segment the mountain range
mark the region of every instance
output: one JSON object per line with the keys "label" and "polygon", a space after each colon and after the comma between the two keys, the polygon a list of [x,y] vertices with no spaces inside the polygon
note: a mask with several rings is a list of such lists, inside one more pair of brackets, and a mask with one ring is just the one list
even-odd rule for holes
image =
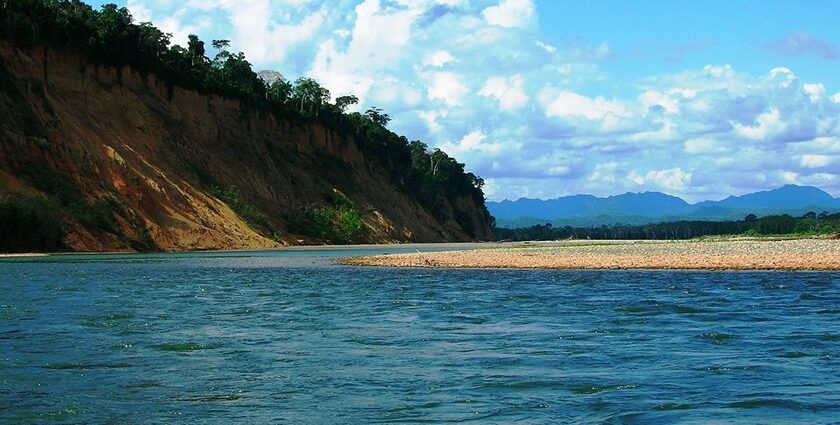
{"label": "mountain range", "polygon": [[776,189],[729,197],[719,201],[705,201],[692,204],[680,198],[659,192],[629,193],[601,198],[590,195],[576,195],[547,200],[522,198],[514,201],[488,202],[487,207],[496,220],[497,226],[511,228],[550,223],[556,226],[588,226],[620,223],[627,224],[641,224],[657,222],[687,220],[713,220],[718,221],[743,219],[748,214],[762,215],[781,214],[801,215],[809,211],[820,212],[824,211],[835,212],[840,209],[840,198],[835,198],[821,189],[810,186],[786,185]]}

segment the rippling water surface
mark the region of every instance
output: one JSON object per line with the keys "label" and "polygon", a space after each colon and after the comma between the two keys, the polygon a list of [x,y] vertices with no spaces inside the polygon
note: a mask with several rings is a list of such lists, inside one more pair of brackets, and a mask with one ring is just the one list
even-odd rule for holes
{"label": "rippling water surface", "polygon": [[568,422],[648,423],[831,423],[840,420],[840,273],[620,271],[423,270],[352,268],[330,265],[329,257],[360,252],[297,251],[260,253],[166,255],[70,256],[0,262],[0,422],[115,423],[383,423],[406,422],[545,423]]}

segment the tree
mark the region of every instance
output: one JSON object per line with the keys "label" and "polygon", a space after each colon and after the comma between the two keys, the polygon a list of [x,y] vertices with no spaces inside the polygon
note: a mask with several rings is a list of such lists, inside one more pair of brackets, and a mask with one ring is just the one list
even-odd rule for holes
{"label": "tree", "polygon": [[221,65],[222,83],[235,93],[245,98],[258,99],[264,99],[266,92],[265,85],[263,82],[252,69],[250,64],[245,58],[243,52],[228,55]]}
{"label": "tree", "polygon": [[285,105],[292,96],[294,86],[282,77],[270,84],[268,91],[268,98],[270,101],[280,105]]}
{"label": "tree", "polygon": [[212,47],[218,51],[222,51],[227,50],[230,46],[230,40],[224,39],[215,39],[211,41],[211,43]]}
{"label": "tree", "polygon": [[205,55],[205,43],[199,39],[195,34],[189,34],[188,39],[188,51],[193,59],[192,64],[195,66],[197,62],[203,63]]}
{"label": "tree", "polygon": [[350,105],[358,104],[359,99],[353,95],[347,95],[336,98],[335,103],[336,106],[343,114]]}
{"label": "tree", "polygon": [[437,147],[433,152],[429,154],[430,166],[429,170],[432,176],[436,175],[441,162],[447,155]]}
{"label": "tree", "polygon": [[138,25],[138,49],[148,54],[152,60],[160,60],[167,52],[171,37],[171,34],[165,34],[148,22],[144,22]]}
{"label": "tree", "polygon": [[473,187],[477,189],[481,190],[485,184],[485,183],[484,179],[476,176],[475,174],[471,173],[466,173],[466,178],[468,183]]}
{"label": "tree", "polygon": [[744,219],[744,221],[748,223],[752,223],[756,221],[757,220],[757,216],[754,214],[748,214]]}
{"label": "tree", "polygon": [[279,80],[286,80],[282,73],[272,70],[263,70],[256,73],[262,79],[267,86],[271,86],[275,82]]}
{"label": "tree", "polygon": [[301,113],[305,112],[316,117],[322,105],[328,102],[330,98],[330,91],[320,86],[318,82],[311,78],[305,77],[301,77],[295,81],[292,92],[293,96],[299,107]]}
{"label": "tree", "polygon": [[132,28],[132,18],[127,8],[119,8],[114,4],[105,4],[97,16],[95,40],[106,61],[113,63],[119,62],[119,58],[132,48],[134,44],[128,42]]}
{"label": "tree", "polygon": [[382,109],[374,106],[370,108],[365,112],[365,116],[369,119],[374,123],[382,127],[386,127],[391,118],[388,114],[384,113]]}

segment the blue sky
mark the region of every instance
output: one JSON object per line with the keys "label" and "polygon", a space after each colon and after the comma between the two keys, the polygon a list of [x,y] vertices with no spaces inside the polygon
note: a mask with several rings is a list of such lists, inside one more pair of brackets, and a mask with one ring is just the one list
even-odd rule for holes
{"label": "blue sky", "polygon": [[128,6],[138,21],[149,21],[173,35],[173,42],[183,44],[187,34],[196,33],[203,39],[230,38],[234,50],[242,50],[257,69],[275,69],[291,80],[303,75],[315,77],[336,96],[353,93],[361,99],[360,109],[377,105],[393,116],[392,130],[449,152],[488,182],[485,191],[489,199],[546,198],[582,193],[601,195],[656,190],[697,201],[774,188],[788,183],[814,185],[840,197],[840,26],[831,20],[840,14],[837,1],[683,1],[401,0],[336,0],[328,2],[301,0],[129,0],[118,5]]}

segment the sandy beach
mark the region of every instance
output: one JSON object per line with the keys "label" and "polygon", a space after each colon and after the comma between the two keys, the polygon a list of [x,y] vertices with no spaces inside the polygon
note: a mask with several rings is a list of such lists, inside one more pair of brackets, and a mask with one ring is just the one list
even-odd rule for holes
{"label": "sandy beach", "polygon": [[507,247],[492,246],[485,249],[476,249],[421,253],[381,255],[347,258],[340,261],[346,265],[371,266],[445,268],[527,268],[550,269],[694,269],[717,270],[721,269],[742,270],[840,270],[840,240],[820,239],[767,240],[734,239],[729,240],[653,241],[570,241],[522,243],[511,244]]}
{"label": "sandy beach", "polygon": [[49,254],[43,253],[0,253],[0,258],[9,258],[32,257],[41,257],[46,256]]}

